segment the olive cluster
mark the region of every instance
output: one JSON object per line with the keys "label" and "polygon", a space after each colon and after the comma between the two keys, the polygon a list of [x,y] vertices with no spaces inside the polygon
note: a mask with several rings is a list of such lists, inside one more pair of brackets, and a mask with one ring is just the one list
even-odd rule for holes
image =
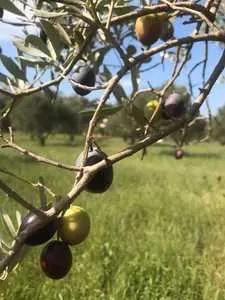
{"label": "olive cluster", "polygon": [[[56,279],[61,279],[68,273],[72,266],[72,253],[69,246],[77,245],[83,242],[88,237],[91,226],[90,216],[84,208],[73,205],[72,204],[61,216],[55,217],[43,227],[37,230],[25,240],[25,244],[32,246],[36,246],[48,242],[43,248],[40,257],[40,265],[42,270],[49,278]],[[108,165],[100,171],[96,172],[91,178],[86,187],[87,191],[95,193],[101,193],[106,191],[112,183],[113,179],[113,170],[111,165]],[[89,151],[85,166],[92,165],[101,161],[106,158],[105,153],[97,149],[93,149]],[[37,220],[38,216],[30,211],[23,219],[20,227],[19,232],[26,230],[27,227]],[[76,162],[76,166],[80,166],[83,158],[83,153],[81,153]],[[49,241],[55,234],[57,232],[58,239]]]}

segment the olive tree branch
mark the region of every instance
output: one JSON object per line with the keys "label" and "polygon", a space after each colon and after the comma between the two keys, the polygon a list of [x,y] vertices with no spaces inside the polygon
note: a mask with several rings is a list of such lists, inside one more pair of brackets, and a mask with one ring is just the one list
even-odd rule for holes
{"label": "olive tree branch", "polygon": [[[105,91],[95,111],[89,124],[88,130],[86,136],[84,149],[83,164],[82,166],[84,166],[88,153],[88,150],[93,132],[96,125],[99,113],[110,95],[114,87],[119,81],[126,73],[128,71],[151,56],[164,50],[164,49],[168,49],[179,45],[191,43],[200,41],[209,40],[220,40],[225,42],[225,35],[215,33],[211,34],[205,34],[185,37],[178,40],[173,40],[146,51],[133,59],[128,61],[130,62],[124,66],[117,75],[114,76],[109,82],[108,86]],[[178,76],[181,69],[179,68],[178,72],[174,75]],[[183,64],[180,65],[183,67]]]}
{"label": "olive tree branch", "polygon": [[217,26],[211,21],[210,21],[208,17],[201,12],[195,9],[193,9],[185,7],[180,7],[174,4],[169,1],[165,0],[162,0],[162,2],[163,2],[168,5],[168,6],[174,10],[179,11],[186,12],[192,15],[196,15],[206,22],[207,25],[211,27],[215,27],[218,30]]}
{"label": "olive tree branch", "polygon": [[107,31],[109,29],[112,16],[114,6],[115,2],[114,0],[111,0],[111,2],[109,6],[109,11],[107,19],[106,27]]}
{"label": "olive tree branch", "polygon": [[[147,14],[153,14],[163,12],[169,13],[174,11],[174,9],[166,4],[157,4],[159,5],[146,6],[133,12],[128,13],[121,16],[113,17],[111,20],[111,25],[115,25],[119,24],[126,23],[129,21],[134,20],[139,17],[143,16]],[[203,15],[209,20],[214,19],[214,13],[210,12],[207,8],[201,5],[192,2],[182,1],[184,2],[180,2],[176,3],[176,10],[180,8],[185,8],[193,10],[194,11],[184,11],[184,14],[188,14],[187,15],[191,14],[195,12],[199,12]]]}
{"label": "olive tree branch", "polygon": [[18,151],[24,155],[31,158],[36,161],[40,163],[42,163],[57,167],[63,169],[65,169],[71,171],[80,171],[81,169],[74,166],[61,163],[44,157],[33,153],[26,149],[21,147],[18,145],[7,140],[8,139],[3,139],[6,141],[6,144],[1,145],[1,148],[10,148],[14,149]]}

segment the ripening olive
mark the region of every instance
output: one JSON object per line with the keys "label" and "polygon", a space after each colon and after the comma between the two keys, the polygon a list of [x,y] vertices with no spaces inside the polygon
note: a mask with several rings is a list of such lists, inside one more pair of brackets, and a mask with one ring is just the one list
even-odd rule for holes
{"label": "ripening olive", "polygon": [[61,217],[59,218],[58,225],[58,234],[61,239],[65,242],[70,245],[75,245],[79,244],[84,241],[87,237],[90,231],[90,226],[91,226],[89,214],[86,211],[86,210],[81,207],[73,205],[71,205],[69,209],[66,210],[65,214]]}
{"label": "ripening olive", "polygon": [[136,31],[137,38],[142,44],[146,46],[150,46],[156,42],[160,37],[162,29],[163,23],[164,21],[168,19],[168,17],[167,13],[157,13],[155,14],[151,14],[139,17],[136,21],[135,26],[135,33]]}

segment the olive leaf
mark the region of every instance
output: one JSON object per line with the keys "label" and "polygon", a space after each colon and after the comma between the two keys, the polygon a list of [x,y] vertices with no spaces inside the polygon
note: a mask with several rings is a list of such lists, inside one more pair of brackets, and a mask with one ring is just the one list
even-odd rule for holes
{"label": "olive leaf", "polygon": [[23,61],[24,61],[25,65],[30,67],[34,67],[38,65],[40,67],[44,67],[46,64],[47,63],[41,60],[35,59],[33,59],[28,57],[22,56],[18,56],[19,59]]}
{"label": "olive leaf", "polygon": [[64,16],[68,14],[67,12],[50,12],[42,10],[36,9],[34,9],[34,12],[35,16],[42,18],[54,18]]}
{"label": "olive leaf", "polygon": [[26,78],[24,73],[14,61],[9,57],[5,55],[1,54],[0,57],[2,63],[7,70],[16,78],[18,78],[24,81],[26,81]]}
{"label": "olive leaf", "polygon": [[[20,212],[21,211],[16,210],[16,214],[17,226],[19,230],[19,228],[22,222],[22,216]],[[18,233],[18,229],[17,231]]]}
{"label": "olive leaf", "polygon": [[59,37],[60,34],[56,27],[51,22],[44,20],[40,20],[41,25],[49,40],[51,44],[50,46],[49,44],[49,50],[51,54],[51,56],[54,60],[60,57],[60,53],[62,49],[62,44]]}
{"label": "olive leaf", "polygon": [[1,120],[5,117],[5,113],[6,115],[7,113],[11,108],[12,104],[13,106],[13,101],[15,100],[11,99],[0,111],[0,120]]}
{"label": "olive leaf", "polygon": [[6,228],[12,237],[13,238],[17,237],[16,236],[16,230],[11,219],[8,214],[3,213],[2,216],[3,222]]}
{"label": "olive leaf", "polygon": [[71,40],[69,36],[61,24],[58,23],[54,25],[54,27],[57,31],[58,32],[58,36],[62,42],[66,45],[71,46],[72,42],[71,44]]}
{"label": "olive leaf", "polygon": [[30,46],[39,50],[45,54],[50,57],[51,54],[50,53],[46,45],[40,37],[36,36],[31,34],[32,35],[28,35],[25,40],[25,46],[27,46],[32,45]]}
{"label": "olive leaf", "polygon": [[0,81],[5,84],[8,85],[8,77],[5,75],[1,73],[0,74]]}
{"label": "olive leaf", "polygon": [[12,1],[8,0],[0,0],[0,6],[1,8],[10,12],[17,15],[25,17],[24,13],[16,6],[14,5]]}
{"label": "olive leaf", "polygon": [[20,39],[14,39],[13,42],[16,48],[20,50],[22,52],[27,54],[31,56],[51,59],[51,57],[45,53],[36,48],[29,45],[30,46],[25,46],[24,41]]}

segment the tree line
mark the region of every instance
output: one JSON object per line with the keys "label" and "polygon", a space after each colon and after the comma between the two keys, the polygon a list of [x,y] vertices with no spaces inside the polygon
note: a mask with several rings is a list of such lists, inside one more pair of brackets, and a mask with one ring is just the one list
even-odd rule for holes
{"label": "tree line", "polygon": [[[1,129],[6,132],[11,125],[15,130],[24,132],[30,134],[32,139],[37,139],[40,145],[44,146],[49,135],[57,133],[62,133],[68,136],[69,143],[73,143],[75,136],[83,133],[87,127],[93,112],[97,105],[98,99],[94,100],[89,100],[88,98],[75,96],[65,97],[61,96],[56,99],[52,97],[47,97],[45,91],[31,96],[27,97],[16,107],[11,116],[6,118],[1,121]],[[144,130],[143,125],[146,120],[150,118],[154,108],[150,108],[149,103],[158,103],[154,94],[148,93],[135,99],[135,102],[122,107],[117,105],[109,104],[103,111],[101,115],[102,122],[100,122],[96,132],[102,135],[120,137],[130,144],[132,144],[137,140],[144,136]],[[182,128],[169,136],[178,147],[191,142],[204,140],[204,139],[210,131],[210,138],[219,142],[223,145],[225,144],[225,105],[218,112],[209,123],[208,118],[199,114],[194,121],[188,127]],[[191,106],[191,98],[184,87],[176,87],[176,91],[183,95],[185,101],[187,106]],[[7,103],[11,103],[9,98],[2,98],[0,105],[0,109],[7,109]],[[162,121],[159,117],[158,122],[162,129]],[[168,126],[164,120],[164,126]],[[168,94],[173,90],[171,89]]]}

